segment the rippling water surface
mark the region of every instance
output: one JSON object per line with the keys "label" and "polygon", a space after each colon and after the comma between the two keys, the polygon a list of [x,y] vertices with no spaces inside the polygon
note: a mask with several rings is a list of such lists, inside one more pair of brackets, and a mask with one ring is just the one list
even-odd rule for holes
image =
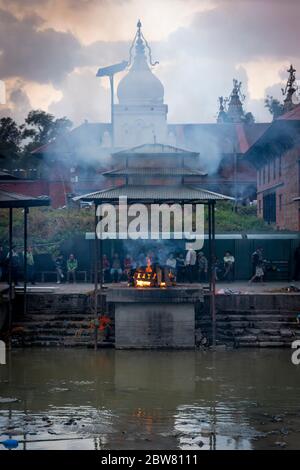
{"label": "rippling water surface", "polygon": [[291,352],[286,350],[242,350],[210,352],[107,351],[26,349],[13,351],[6,366],[0,366],[0,443],[10,437],[19,441],[18,449],[233,449],[278,449],[283,448],[300,449],[300,366],[291,365]]}

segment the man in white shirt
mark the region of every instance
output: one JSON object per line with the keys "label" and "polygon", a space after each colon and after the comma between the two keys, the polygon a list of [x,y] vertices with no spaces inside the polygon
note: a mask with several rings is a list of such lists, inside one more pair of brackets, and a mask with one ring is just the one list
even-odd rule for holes
{"label": "man in white shirt", "polygon": [[185,260],[186,272],[188,282],[192,283],[195,282],[196,278],[196,264],[197,258],[196,251],[190,248],[187,252]]}

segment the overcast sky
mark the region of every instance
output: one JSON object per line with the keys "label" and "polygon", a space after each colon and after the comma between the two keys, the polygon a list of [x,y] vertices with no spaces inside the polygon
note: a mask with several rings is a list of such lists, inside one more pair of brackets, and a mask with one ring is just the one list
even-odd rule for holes
{"label": "overcast sky", "polygon": [[66,115],[78,125],[86,119],[92,122],[109,121],[109,93],[107,80],[94,77],[98,68],[128,58],[128,50],[135,33],[138,18],[142,20],[144,34],[153,49],[153,59],[161,62],[153,70],[165,85],[165,101],[169,107],[169,122],[215,122],[219,95],[229,95],[232,87],[232,79],[237,78],[243,82],[243,91],[246,96],[245,109],[252,112],[259,123],[271,119],[264,107],[264,98],[267,93],[279,97],[287,76],[286,70],[292,62],[300,77],[300,29],[298,23],[300,16],[300,0],[193,0],[0,0],[0,79],[5,81],[7,103],[0,106],[0,115],[11,115],[20,121],[31,108],[40,108],[51,112],[60,117]]}

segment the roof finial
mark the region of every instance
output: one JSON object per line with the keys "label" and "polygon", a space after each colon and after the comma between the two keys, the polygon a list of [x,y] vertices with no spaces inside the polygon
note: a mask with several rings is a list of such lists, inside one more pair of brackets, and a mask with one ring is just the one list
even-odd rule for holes
{"label": "roof finial", "polygon": [[286,85],[284,89],[282,89],[282,94],[287,97],[285,97],[284,102],[284,110],[287,111],[291,110],[294,106],[293,97],[294,93],[297,92],[298,88],[297,84],[294,82],[296,82],[296,78],[295,74],[296,70],[293,66],[292,63],[287,71],[289,75]]}
{"label": "roof finial", "polygon": [[146,46],[148,53],[150,66],[154,66],[160,62],[157,61],[153,62],[152,59],[152,52],[150,47],[141,30],[142,24],[140,18],[137,23],[137,31],[135,35],[134,39],[130,48],[129,55],[129,61],[128,65],[129,67],[132,63],[133,59],[133,51],[134,45],[136,50],[135,58],[136,56],[137,55],[144,55],[145,49]]}

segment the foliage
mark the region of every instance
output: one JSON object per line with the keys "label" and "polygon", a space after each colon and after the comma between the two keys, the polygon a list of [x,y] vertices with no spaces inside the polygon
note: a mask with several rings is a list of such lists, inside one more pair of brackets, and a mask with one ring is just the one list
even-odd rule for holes
{"label": "foliage", "polygon": [[[28,225],[29,240],[29,244],[33,245],[38,252],[45,252],[53,254],[58,252],[61,245],[66,241],[72,239],[77,236],[84,236],[85,232],[90,232],[94,230],[94,212],[92,209],[66,208],[61,210],[49,208],[35,208],[30,209]],[[268,232],[274,229],[256,217],[255,206],[239,207],[238,212],[234,212],[232,204],[227,202],[219,202],[216,207],[216,230],[218,233],[231,232]],[[23,244],[23,210],[14,210],[14,243],[22,248]],[[0,243],[7,243],[8,237],[8,210],[0,209]]]}
{"label": "foliage", "polygon": [[273,117],[273,119],[275,119],[280,116],[284,113],[284,105],[278,100],[269,95],[268,95],[266,99],[265,100],[265,106]]}
{"label": "foliage", "polygon": [[[29,213],[28,224],[29,245],[33,245],[38,252],[56,253],[63,242],[79,235],[83,236],[87,232],[93,230],[94,214],[92,210],[88,209],[71,208],[62,210],[49,208],[32,208]],[[23,210],[14,210],[13,223],[13,227],[14,231],[13,236],[15,244],[21,247],[23,246]],[[2,209],[0,212],[0,242],[6,245],[8,238],[8,210]]]}
{"label": "foliage", "polygon": [[29,141],[24,148],[28,151],[32,150],[37,147],[53,141],[54,139],[68,131],[72,126],[72,122],[65,117],[57,119],[51,114],[45,112],[41,110],[31,110],[25,120],[25,124],[22,136],[24,140],[29,139]]}

